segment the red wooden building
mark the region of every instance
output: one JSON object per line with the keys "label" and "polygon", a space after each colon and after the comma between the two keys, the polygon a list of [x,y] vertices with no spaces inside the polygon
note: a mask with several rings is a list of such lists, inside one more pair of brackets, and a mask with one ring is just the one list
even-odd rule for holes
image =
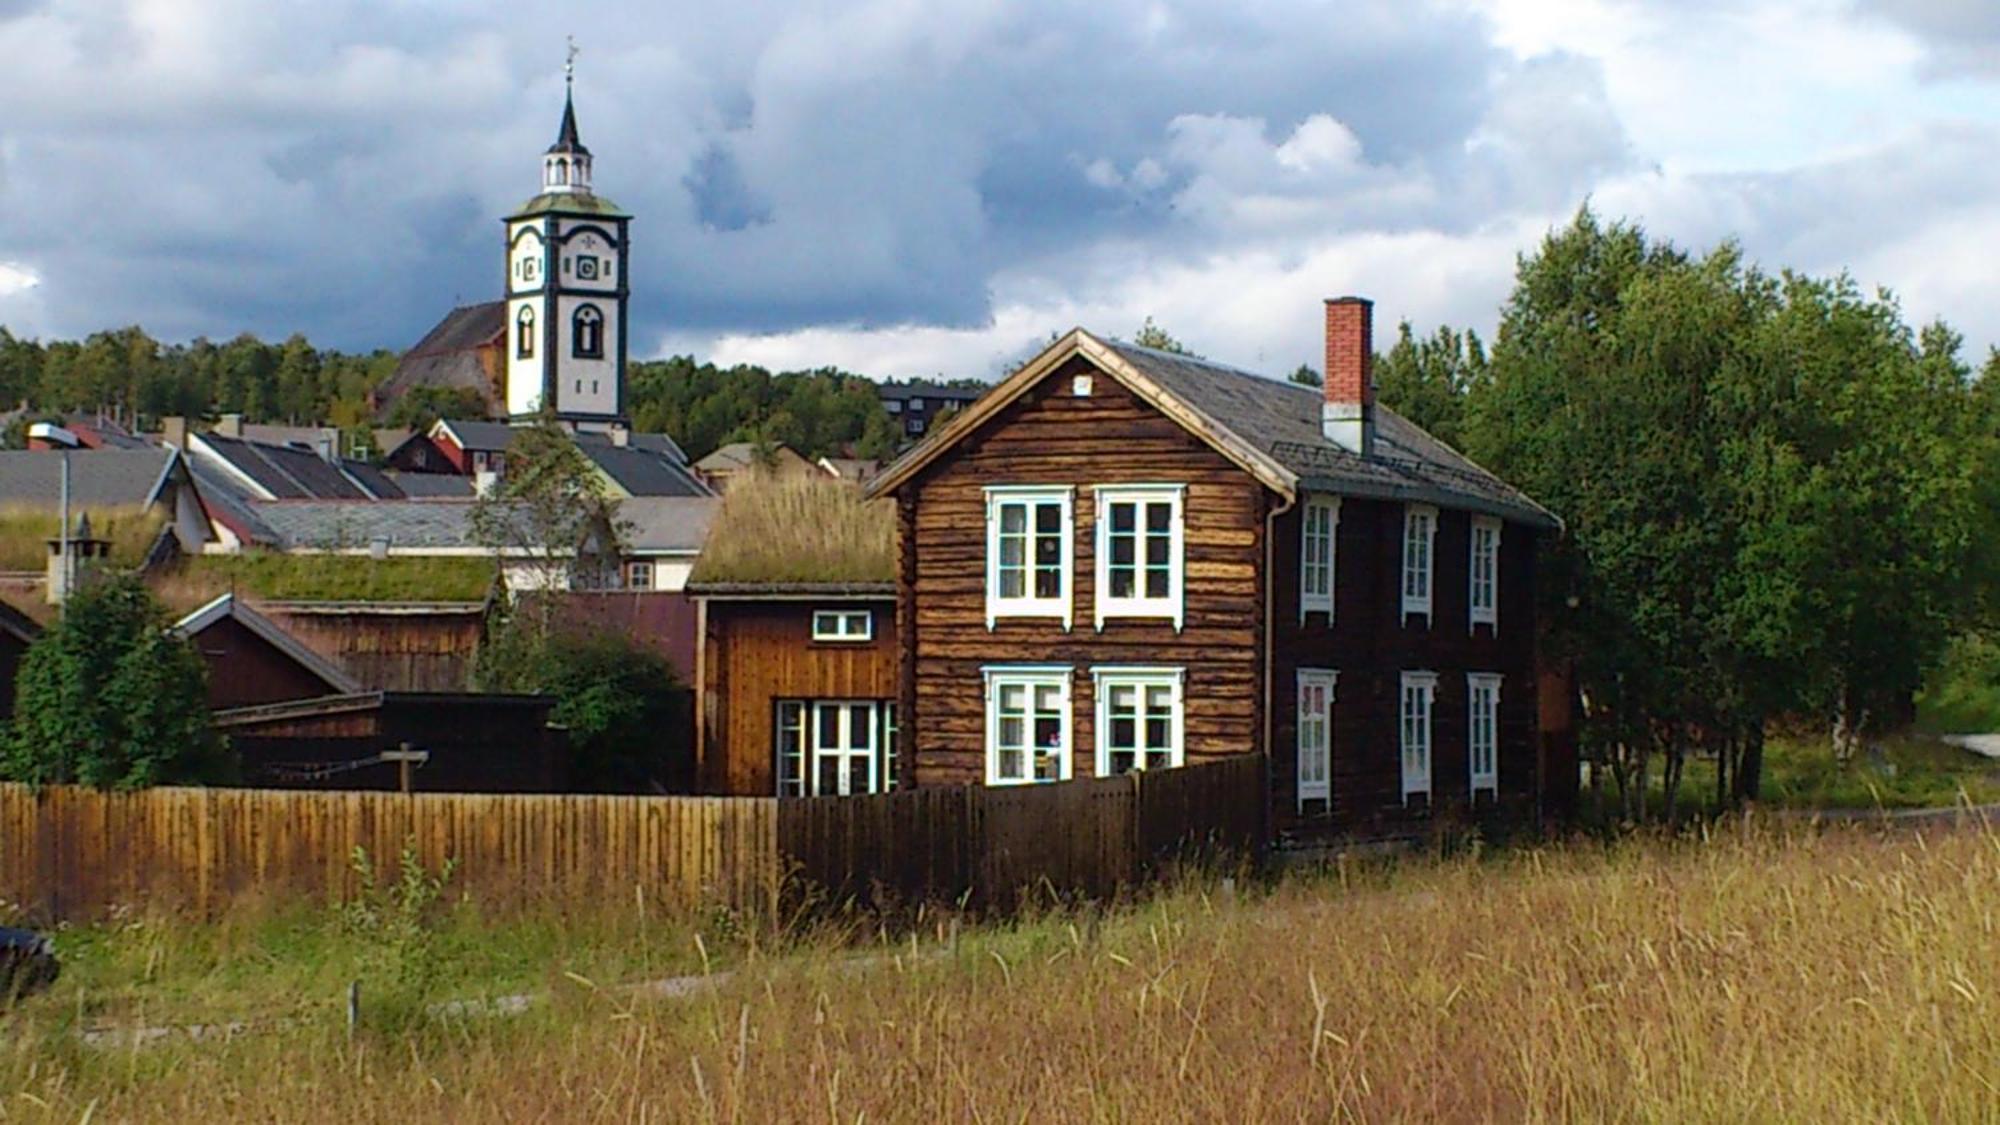
{"label": "red wooden building", "polygon": [[1291,835],[1399,833],[1445,805],[1528,820],[1558,769],[1543,759],[1536,707],[1535,539],[1560,527],[1552,513],[1374,400],[1370,303],[1346,297],[1325,304],[1327,375],[1323,392],[1203,360],[1070,332],[936,431],[869,486],[896,501],[899,767],[905,783],[1012,785],[1175,765],[1224,755],[1269,752],[1272,821]]}

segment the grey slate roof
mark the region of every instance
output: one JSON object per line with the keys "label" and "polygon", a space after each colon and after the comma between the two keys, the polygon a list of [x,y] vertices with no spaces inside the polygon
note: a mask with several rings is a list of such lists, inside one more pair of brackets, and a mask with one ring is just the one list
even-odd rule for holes
{"label": "grey slate roof", "polygon": [[382,470],[368,463],[343,458],[340,465],[342,472],[376,498],[387,500],[405,498],[405,494],[397,482]]}
{"label": "grey slate roof", "polygon": [[1488,513],[1543,527],[1559,527],[1557,519],[1541,505],[1388,408],[1377,404],[1376,450],[1367,459],[1327,442],[1321,431],[1322,392],[1316,388],[1283,382],[1206,360],[1108,339],[1104,344],[1171,395],[1290,469],[1307,489],[1380,499],[1427,502]]}
{"label": "grey slate roof", "polygon": [[461,498],[470,499],[474,494],[472,481],[465,477],[450,473],[389,472],[384,474],[398,488],[405,498],[414,499],[445,498]]}
{"label": "grey slate roof", "polygon": [[698,552],[705,542],[721,501],[711,497],[645,496],[621,500],[617,508],[619,520],[628,525],[625,531],[628,547],[635,553],[677,553]]}
{"label": "grey slate roof", "polygon": [[238,483],[213,466],[196,460],[189,462],[191,472],[209,516],[251,543],[268,545],[276,542],[276,533],[258,516],[254,498]]}
{"label": "grey slate roof", "polygon": [[904,383],[878,383],[877,392],[880,399],[902,401],[914,397],[961,403],[974,401],[990,389],[990,385],[970,386],[956,386],[920,381]]}
{"label": "grey slate roof", "polygon": [[367,499],[368,494],[363,487],[317,453],[288,445],[281,445],[230,437],[211,432],[199,435],[202,444],[280,499]]}
{"label": "grey slate roof", "polygon": [[505,422],[464,419],[453,419],[442,422],[462,448],[469,451],[500,452],[510,448],[517,429]]}
{"label": "grey slate roof", "polygon": [[493,401],[493,389],[477,354],[477,348],[505,339],[505,301],[494,301],[454,308],[421,340],[401,357],[396,370],[375,392],[375,400],[384,410],[415,387],[465,388],[475,391],[487,402],[489,412],[497,415],[505,412],[503,405]]}
{"label": "grey slate roof", "polygon": [[632,446],[618,447],[607,442],[581,440],[578,448],[632,497],[704,497],[712,495],[711,491],[694,476],[685,465],[663,454]]}
{"label": "grey slate roof", "polygon": [[[180,454],[170,448],[134,450],[112,449],[85,450],[71,453],[71,504],[93,506],[146,506],[154,502]],[[50,451],[0,451],[0,503],[52,508],[59,504],[63,456]]]}
{"label": "grey slate roof", "polygon": [[402,500],[366,502],[316,501],[288,501],[253,503],[257,518],[272,531],[277,544],[284,549],[349,550],[368,548],[376,539],[386,539],[390,548],[398,550],[477,548],[471,525],[472,502],[439,500]]}

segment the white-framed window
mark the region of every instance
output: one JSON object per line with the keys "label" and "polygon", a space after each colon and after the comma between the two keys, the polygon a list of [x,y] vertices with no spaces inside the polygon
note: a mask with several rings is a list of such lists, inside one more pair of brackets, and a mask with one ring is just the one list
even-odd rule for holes
{"label": "white-framed window", "polygon": [[1331,801],[1331,758],[1334,702],[1337,683],[1337,672],[1326,669],[1302,669],[1296,672],[1298,710],[1296,743],[1297,761],[1297,805],[1302,811],[1309,800]]}
{"label": "white-framed window", "polygon": [[1109,618],[1171,618],[1177,631],[1183,625],[1184,539],[1184,486],[1176,484],[1102,486],[1095,489],[1096,508],[1095,621],[1099,630]]}
{"label": "white-framed window", "polygon": [[655,567],[651,561],[628,561],[624,567],[624,584],[628,589],[641,590],[650,590],[654,588],[655,578]]}
{"label": "white-framed window", "polygon": [[1411,504],[1405,507],[1402,590],[1401,601],[1403,614],[1422,614],[1429,618],[1433,608],[1433,550],[1437,521],[1437,509],[1431,505]]}
{"label": "white-framed window", "polygon": [[879,700],[793,699],[777,701],[774,730],[778,796],[848,796],[882,792],[895,787],[894,704]]}
{"label": "white-framed window", "polygon": [[921,397],[911,397],[908,401],[908,406],[911,411],[922,412],[925,408],[925,400]]}
{"label": "white-framed window", "polygon": [[1431,791],[1432,721],[1437,675],[1430,672],[1404,672],[1401,678],[1400,725],[1401,788],[1405,803],[1414,794],[1429,795]]}
{"label": "white-framed window", "polygon": [[1304,506],[1301,517],[1300,596],[1300,619],[1302,623],[1308,613],[1326,612],[1329,624],[1333,621],[1337,549],[1336,545],[1340,511],[1339,497],[1310,496]]}
{"label": "white-framed window", "polygon": [[1482,790],[1498,796],[1497,760],[1498,756],[1498,709],[1502,675],[1471,672],[1468,676],[1468,749],[1470,794],[1475,798]]}
{"label": "white-framed window", "polygon": [[1067,780],[1072,776],[1071,669],[1065,666],[1016,666],[989,666],[981,670],[985,680],[986,737],[986,784],[997,786]]}
{"label": "white-framed window", "polygon": [[816,641],[839,642],[865,642],[873,639],[872,612],[867,610],[816,610],[812,618],[812,639]]}
{"label": "white-framed window", "polygon": [[885,400],[884,405],[887,412],[892,415],[897,415],[903,412],[903,404],[897,400]]}
{"label": "white-framed window", "polygon": [[1049,617],[1061,619],[1066,630],[1072,626],[1071,576],[1073,559],[1073,489],[1067,487],[997,486],[986,488],[987,518],[986,609],[989,630],[1002,617]]}
{"label": "white-framed window", "polygon": [[1498,560],[1502,525],[1500,519],[1484,516],[1473,516],[1470,526],[1469,592],[1469,627],[1485,623],[1497,630]]}
{"label": "white-framed window", "polygon": [[1182,668],[1113,666],[1092,668],[1096,705],[1096,775],[1107,776],[1138,770],[1173,768],[1184,764],[1182,691],[1183,673]]}

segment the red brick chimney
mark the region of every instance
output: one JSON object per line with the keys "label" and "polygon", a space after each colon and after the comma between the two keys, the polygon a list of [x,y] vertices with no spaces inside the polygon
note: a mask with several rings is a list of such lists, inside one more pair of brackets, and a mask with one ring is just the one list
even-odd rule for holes
{"label": "red brick chimney", "polygon": [[1372,365],[1372,302],[1362,297],[1348,296],[1325,300],[1325,356],[1322,431],[1327,441],[1365,457],[1371,452],[1375,426],[1375,390]]}

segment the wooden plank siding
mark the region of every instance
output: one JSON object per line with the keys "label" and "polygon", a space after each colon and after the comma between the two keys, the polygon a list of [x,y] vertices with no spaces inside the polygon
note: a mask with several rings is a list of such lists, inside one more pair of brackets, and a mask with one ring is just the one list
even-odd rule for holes
{"label": "wooden plank siding", "polygon": [[[887,598],[858,600],[853,598],[748,600],[713,597],[708,599],[700,722],[704,722],[701,791],[714,795],[765,796],[775,794],[774,703],[780,699],[895,700],[899,697],[895,602]],[[866,609],[874,615],[872,640],[865,642],[822,642],[812,640],[812,613],[822,609]]]}
{"label": "wooden plank siding", "polygon": [[351,861],[356,847],[365,849],[383,882],[394,878],[404,846],[411,845],[428,871],[456,861],[450,889],[501,906],[547,902],[632,901],[636,887],[651,900],[685,908],[709,902],[760,910],[775,903],[778,870],[776,799],[652,798],[597,796],[421,794],[165,788],[129,793],[0,785],[0,894],[48,917],[88,917],[116,906],[151,902],[215,915],[241,896],[294,896],[326,901],[350,898],[364,889]]}
{"label": "wooden plank siding", "polygon": [[[1095,772],[1094,702],[1090,669],[1095,665],[1135,664],[1183,667],[1185,759],[1191,763],[1261,750],[1262,649],[1260,632],[1262,555],[1267,493],[1251,476],[1108,376],[1097,372],[1089,396],[1072,394],[1072,376],[1096,370],[1081,357],[1058,369],[947,453],[904,488],[898,528],[905,546],[900,584],[912,668],[905,682],[904,757],[921,787],[985,782],[985,711],[983,665],[1028,663],[1072,666],[1072,769],[1078,779]],[[1184,629],[1163,620],[1110,620],[1100,632],[1094,624],[1094,486],[1122,483],[1184,484]],[[1067,632],[1059,619],[1002,619],[989,631],[985,613],[986,489],[993,485],[1074,486],[1074,564],[1069,574],[1074,624]]]}
{"label": "wooden plank siding", "polygon": [[[1304,502],[1279,518],[1275,526],[1272,793],[1277,826],[1295,833],[1331,832],[1368,834],[1409,830],[1425,813],[1405,808],[1401,791],[1399,714],[1402,671],[1431,671],[1439,676],[1433,707],[1431,782],[1435,804],[1463,806],[1469,795],[1468,673],[1496,673],[1505,677],[1500,691],[1497,768],[1501,799],[1511,817],[1531,813],[1538,784],[1534,582],[1535,531],[1517,523],[1503,526],[1499,556],[1498,630],[1469,624],[1470,513],[1441,507],[1433,552],[1433,616],[1403,618],[1401,596],[1404,504],[1343,498],[1336,535],[1333,624],[1317,611],[1301,624],[1299,539]],[[1297,669],[1332,668],[1339,673],[1334,705],[1330,812],[1300,817],[1297,810]]]}

